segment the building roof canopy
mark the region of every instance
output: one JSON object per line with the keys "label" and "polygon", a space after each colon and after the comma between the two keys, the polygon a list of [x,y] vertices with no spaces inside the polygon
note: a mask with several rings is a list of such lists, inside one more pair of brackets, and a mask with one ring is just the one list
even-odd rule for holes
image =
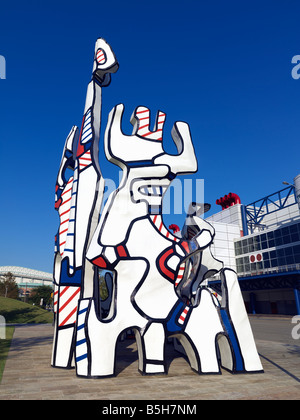
{"label": "building roof canopy", "polygon": [[53,279],[52,273],[49,273],[33,269],[16,266],[0,266],[0,276],[10,272],[16,277],[21,277],[28,278],[45,280],[52,281]]}

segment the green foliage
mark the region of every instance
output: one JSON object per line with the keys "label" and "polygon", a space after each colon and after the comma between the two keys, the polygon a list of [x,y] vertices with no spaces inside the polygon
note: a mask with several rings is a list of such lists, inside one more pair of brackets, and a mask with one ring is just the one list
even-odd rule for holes
{"label": "green foliage", "polygon": [[106,298],[107,299],[109,293],[108,292],[108,291],[104,276],[100,275],[99,281],[100,297],[103,302]]}
{"label": "green foliage", "polygon": [[8,298],[17,299],[18,297],[19,291],[17,283],[15,282],[15,278],[11,272],[9,272],[0,276],[0,296],[3,296]]}
{"label": "green foliage", "polygon": [[22,302],[15,299],[0,297],[0,315],[4,316],[7,323],[53,323],[53,313],[49,311],[43,309],[38,306]]}
{"label": "green foliage", "polygon": [[51,295],[54,289],[50,286],[38,286],[33,290],[29,299],[30,303],[33,303],[40,306],[42,300],[42,306],[46,307],[44,306],[50,305],[51,301]]}

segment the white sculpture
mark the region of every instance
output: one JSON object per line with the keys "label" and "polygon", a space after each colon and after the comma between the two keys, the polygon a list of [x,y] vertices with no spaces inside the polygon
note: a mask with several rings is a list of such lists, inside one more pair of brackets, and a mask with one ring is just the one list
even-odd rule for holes
{"label": "white sculpture", "polygon": [[[109,197],[100,215],[103,184],[97,158],[100,121],[97,100],[98,90],[109,80],[104,71],[116,71],[117,63],[109,46],[102,40],[97,40],[95,54],[94,79],[88,89],[87,102],[77,155],[79,164],[88,163],[87,167],[74,166],[75,172],[72,186],[76,180],[75,227],[68,225],[67,235],[75,232],[71,246],[60,247],[61,256],[57,255],[55,277],[59,294],[63,296],[65,287],[77,287],[71,282],[76,276],[76,270],[81,273],[79,288],[74,306],[78,318],[69,327],[61,326],[59,309],[54,344],[53,366],[70,367],[75,346],[75,362],[77,375],[87,377],[99,377],[115,375],[115,353],[117,340],[126,330],[131,329],[135,332],[139,357],[139,371],[143,374],[166,373],[165,347],[168,337],[178,338],[186,352],[192,369],[199,373],[220,373],[221,366],[233,372],[257,372],[262,370],[252,333],[235,272],[226,268],[212,256],[210,249],[214,236],[214,228],[199,216],[202,207],[195,203],[191,204],[181,238],[173,235],[164,225],[162,215],[162,199],[172,181],[178,175],[197,172],[197,162],[188,124],[181,122],[175,122],[171,134],[177,149],[177,155],[167,154],[163,147],[163,130],[166,114],[159,110],[153,131],[149,126],[149,108],[137,107],[132,116],[133,133],[129,137],[122,132],[123,105],[119,104],[110,112],[104,138],[104,148],[107,159],[122,169],[123,177],[119,186]],[[103,270],[109,270],[112,274],[109,305],[101,303],[99,291],[99,274]],[[219,272],[221,276],[222,290],[221,302],[217,299],[212,289],[207,286],[206,279]],[[111,65],[100,73],[97,69],[106,60]],[[59,187],[67,195],[65,182],[58,182]],[[85,147],[85,141],[91,141],[89,148]],[[60,311],[65,310],[63,302]],[[62,277],[67,267],[69,271]],[[63,164],[67,158],[64,153]]]}
{"label": "white sculpture", "polygon": [[[56,237],[56,243],[54,267],[54,295],[55,329],[51,364],[56,367],[64,367],[69,368],[74,366],[74,346],[78,299],[80,295],[91,292],[83,289],[82,284],[86,276],[90,278],[97,275],[93,266],[86,259],[86,249],[97,224],[103,196],[104,182],[101,172],[98,159],[99,147],[101,108],[102,101],[101,94],[102,87],[108,86],[110,82],[110,73],[117,72],[118,64],[110,47],[101,37],[96,43],[95,49],[92,80],[88,85],[83,119],[80,133],[76,126],[72,127],[64,148],[56,184],[55,208],[59,211],[60,221],[59,230]],[[67,178],[68,168],[74,172],[71,177]]]}

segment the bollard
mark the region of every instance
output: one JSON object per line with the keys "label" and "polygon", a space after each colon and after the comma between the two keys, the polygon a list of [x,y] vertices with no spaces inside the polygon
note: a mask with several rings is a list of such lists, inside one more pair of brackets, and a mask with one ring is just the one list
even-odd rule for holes
{"label": "bollard", "polygon": [[4,316],[0,315],[0,339],[6,339],[6,321]]}

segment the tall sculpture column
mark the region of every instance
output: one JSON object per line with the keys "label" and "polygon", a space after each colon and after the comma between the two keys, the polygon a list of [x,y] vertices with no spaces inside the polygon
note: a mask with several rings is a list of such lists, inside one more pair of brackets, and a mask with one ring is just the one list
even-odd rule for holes
{"label": "tall sculpture column", "polygon": [[[55,330],[52,357],[52,366],[69,368],[74,366],[74,352],[75,328],[78,300],[80,296],[92,295],[94,278],[97,274],[96,267],[86,260],[86,250],[98,222],[103,197],[104,185],[104,180],[101,173],[98,156],[101,121],[102,88],[110,84],[111,74],[117,71],[118,64],[111,48],[104,39],[100,38],[96,41],[92,77],[92,81],[88,84],[83,118],[80,133],[76,126],[72,127],[71,131],[66,141],[56,183],[56,194],[55,207],[58,211],[60,219],[59,229],[56,238],[56,243],[54,267],[54,279],[55,289],[54,294]],[[72,170],[72,176],[67,177],[68,170]]]}

